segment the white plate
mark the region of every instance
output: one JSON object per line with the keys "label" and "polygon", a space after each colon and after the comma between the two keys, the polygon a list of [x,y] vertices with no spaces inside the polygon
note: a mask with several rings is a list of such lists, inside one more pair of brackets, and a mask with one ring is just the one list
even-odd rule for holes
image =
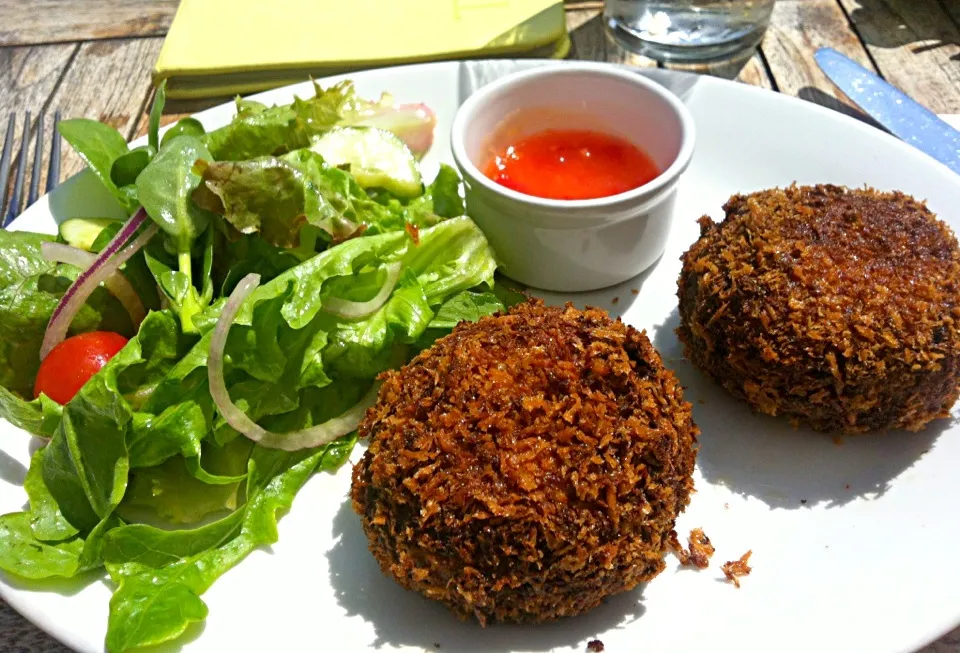
{"label": "white plate", "polygon": [[[960,432],[945,420],[920,433],[847,438],[838,446],[831,438],[790,427],[781,420],[755,416],[684,362],[675,334],[679,256],[698,236],[697,218],[705,213],[717,218],[729,194],[788,184],[821,182],[902,190],[928,201],[931,208],[960,232],[960,177],[897,140],[845,116],[802,101],[731,82],[654,70],[645,72],[675,90],[689,106],[697,122],[698,148],[681,188],[677,219],[665,256],[646,275],[604,292],[570,297],[577,304],[595,303],[648,332],[669,366],[681,377],[703,433],[692,503],[677,525],[681,536],[701,525],[717,547],[713,565],[705,571],[680,570],[671,556],[666,571],[642,589],[616,597],[586,615],[539,627],[494,626],[486,629],[458,621],[442,607],[401,588],[380,573],[348,501],[349,469],[311,479],[281,522],[278,544],[256,552],[218,581],[204,597],[210,609],[206,624],[183,649],[190,651],[353,651],[369,649],[455,652],[584,651],[587,640],[598,638],[614,653],[639,651],[848,652],[896,653],[918,649],[960,623],[960,521],[955,503],[960,493]],[[438,114],[437,140],[424,171],[431,177],[439,160],[450,160],[448,133],[456,107],[478,84],[530,64],[498,61],[420,65],[352,74],[360,94],[372,97],[387,89],[403,102],[427,102]],[[81,589],[69,585],[36,592],[7,578],[0,580],[0,593],[12,606],[65,643],[82,651],[102,651],[111,589],[101,580]],[[80,175],[41,200],[16,222],[16,228],[53,232],[55,218],[101,214],[109,205],[89,175]],[[0,513],[21,509],[26,498],[21,486],[31,441],[5,423],[0,424]],[[735,558],[751,548],[753,571],[739,590],[722,580],[721,563]],[[306,84],[261,94],[263,102],[286,102],[311,92]],[[220,106],[197,115],[209,129],[227,122],[233,106]]]}

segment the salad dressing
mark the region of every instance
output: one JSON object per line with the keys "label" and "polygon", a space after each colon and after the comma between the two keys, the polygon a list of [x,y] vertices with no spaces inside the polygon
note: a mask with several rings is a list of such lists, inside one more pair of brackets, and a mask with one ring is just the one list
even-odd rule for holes
{"label": "salad dressing", "polygon": [[598,131],[579,129],[548,129],[513,141],[491,158],[485,167],[484,174],[496,183],[525,194],[548,199],[573,200],[592,199],[616,195],[641,186],[657,177],[661,172],[646,152],[624,138]]}

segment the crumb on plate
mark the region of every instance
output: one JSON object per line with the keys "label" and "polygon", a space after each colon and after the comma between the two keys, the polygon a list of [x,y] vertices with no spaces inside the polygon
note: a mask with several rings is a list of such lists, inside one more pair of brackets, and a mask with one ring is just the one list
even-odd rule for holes
{"label": "crumb on plate", "polygon": [[748,550],[739,560],[726,562],[721,568],[728,580],[732,581],[737,588],[740,588],[739,578],[751,574],[752,568],[747,564],[752,554],[752,550]]}
{"label": "crumb on plate", "polygon": [[685,549],[681,544],[675,530],[668,533],[668,543],[670,548],[674,553],[682,566],[694,566],[702,570],[709,566],[709,561],[715,550],[709,539],[701,528],[696,528],[691,530],[688,540],[689,549]]}

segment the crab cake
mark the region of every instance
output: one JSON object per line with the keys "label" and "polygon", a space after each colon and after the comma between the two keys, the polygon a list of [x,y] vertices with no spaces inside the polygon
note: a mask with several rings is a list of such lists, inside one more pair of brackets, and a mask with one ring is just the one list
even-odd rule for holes
{"label": "crab cake", "polygon": [[445,604],[457,614],[487,622],[539,622],[582,613],[598,605],[604,597],[628,590],[656,576],[665,566],[663,558],[676,517],[689,504],[698,431],[679,384],[644,335],[600,310],[551,307],[532,299],[507,312],[460,325],[398,371],[387,373],[376,405],[369,410],[358,432],[371,443],[352,473],[352,499],[374,555],[385,574],[404,586]]}
{"label": "crab cake", "polygon": [[678,333],[689,361],[759,412],[786,417],[819,430],[853,433],[901,428],[917,432],[934,419],[946,417],[957,398],[960,367],[960,259],[955,234],[922,203],[902,193],[819,185],[733,196],[724,207],[726,217],[720,224],[701,217],[701,237],[684,255],[678,290],[680,319]]}

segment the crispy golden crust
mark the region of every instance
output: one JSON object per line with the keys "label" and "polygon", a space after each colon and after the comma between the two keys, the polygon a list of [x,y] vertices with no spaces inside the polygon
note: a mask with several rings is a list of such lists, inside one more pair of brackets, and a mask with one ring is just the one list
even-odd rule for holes
{"label": "crispy golden crust", "polygon": [[957,398],[960,367],[960,257],[955,236],[926,206],[903,194],[828,186],[794,187],[733,196],[724,207],[727,216],[720,224],[701,217],[701,237],[684,255],[678,290],[681,324],[678,333],[690,361],[763,414],[782,415],[822,431],[861,432],[891,428],[919,430],[934,418],[945,417]]}
{"label": "crispy golden crust", "polygon": [[688,550],[681,545],[677,532],[672,530],[668,535],[668,547],[674,554],[682,566],[694,566],[700,569],[707,568],[715,550],[709,538],[701,528],[691,529],[688,539]]}
{"label": "crispy golden crust", "polygon": [[724,563],[721,568],[727,579],[733,583],[739,590],[740,586],[740,578],[749,575],[753,569],[747,564],[752,554],[752,550],[748,550],[742,557],[737,560]]}
{"label": "crispy golden crust", "polygon": [[377,402],[358,429],[371,445],[353,471],[352,499],[382,570],[406,587],[443,602],[462,617],[474,616],[480,621],[538,622],[581,613],[598,605],[603,597],[630,589],[662,571],[667,536],[691,495],[697,430],[679,384],[643,334],[610,318],[604,311],[549,308],[534,299],[500,315],[461,325],[399,371],[387,373]]}

